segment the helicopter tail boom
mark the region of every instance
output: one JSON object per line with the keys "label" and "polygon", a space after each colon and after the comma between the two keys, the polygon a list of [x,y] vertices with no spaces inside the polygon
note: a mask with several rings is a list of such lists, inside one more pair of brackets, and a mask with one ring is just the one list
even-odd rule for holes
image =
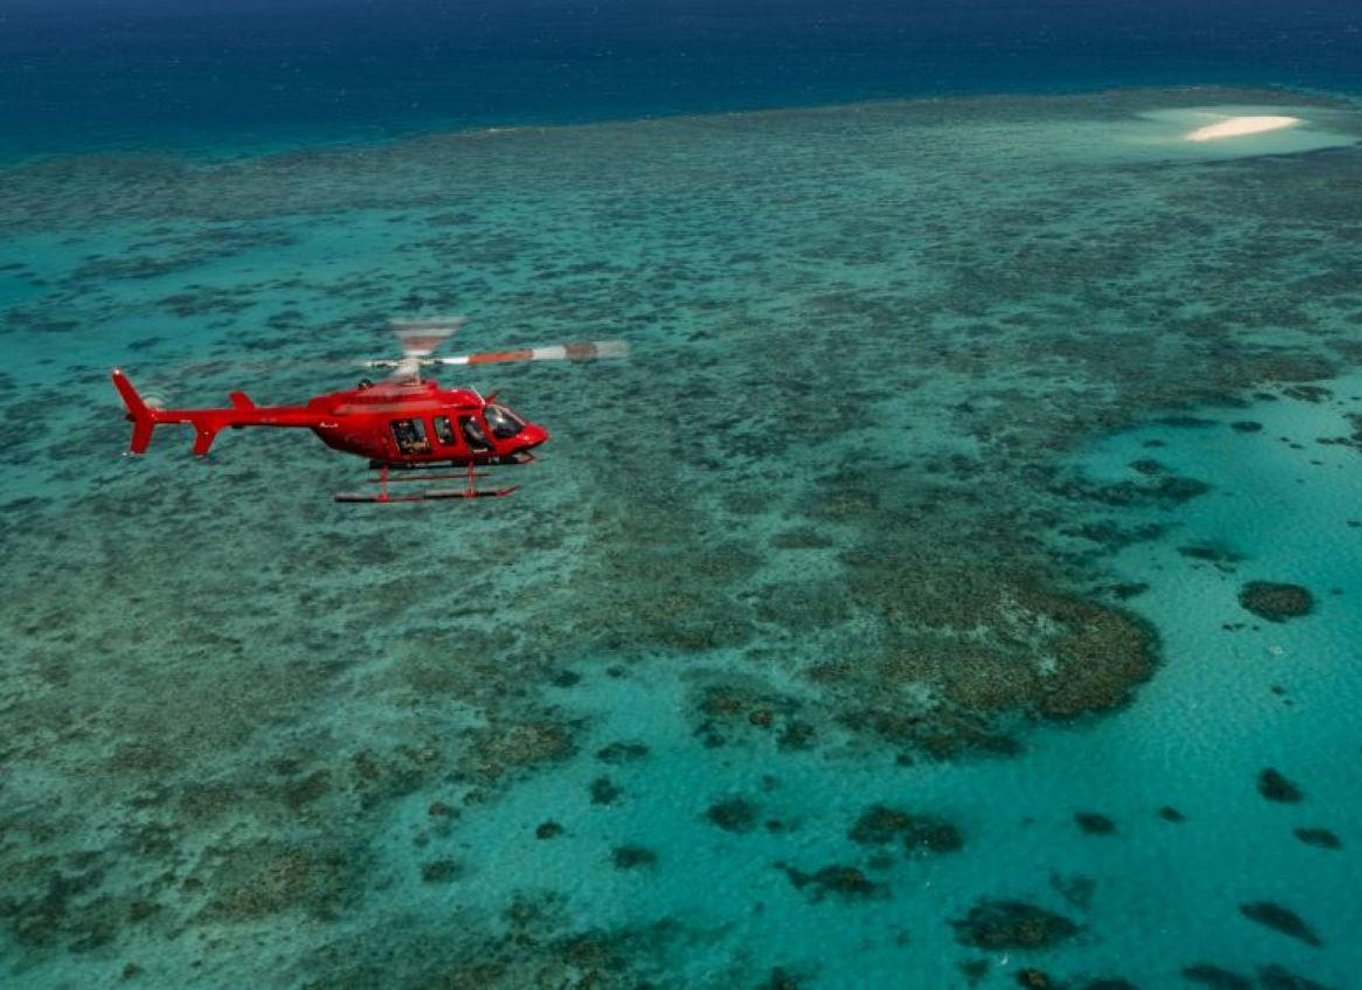
{"label": "helicopter tail boom", "polygon": [[192,453],[200,456],[208,454],[219,431],[225,427],[268,426],[315,427],[323,421],[320,415],[299,407],[259,407],[242,392],[232,392],[229,397],[232,407],[217,409],[160,409],[150,406],[137,391],[121,369],[113,369],[112,379],[127,409],[129,419],[134,425],[128,453],[139,455],[147,451],[154,428],[159,425],[188,423],[195,428],[195,436]]}

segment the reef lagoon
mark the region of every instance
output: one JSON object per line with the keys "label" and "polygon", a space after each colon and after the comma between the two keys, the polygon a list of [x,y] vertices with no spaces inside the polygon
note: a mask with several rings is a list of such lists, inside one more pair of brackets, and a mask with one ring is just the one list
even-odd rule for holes
{"label": "reef lagoon", "polygon": [[[0,602],[0,967],[6,987],[502,987],[1341,988],[1361,986],[1362,564],[1362,113],[1352,101],[1316,92],[1199,88],[929,99],[606,123],[476,130],[381,143],[211,156],[146,151],[52,154],[8,162],[0,188],[0,335],[7,470],[0,478],[7,593]],[[496,392],[554,435],[513,499],[358,507],[331,502],[364,468],[297,431],[226,434],[206,460],[189,457],[189,435],[161,429],[145,458],[119,457],[129,438],[108,369],[175,406],[220,404],[232,388],[273,404],[353,384],[361,358],[390,356],[387,317],[453,312],[475,317],[456,342],[468,350],[613,337],[633,346],[628,363],[490,368],[440,379]],[[1186,135],[1228,117],[1293,118],[1291,126],[1198,142]]]}

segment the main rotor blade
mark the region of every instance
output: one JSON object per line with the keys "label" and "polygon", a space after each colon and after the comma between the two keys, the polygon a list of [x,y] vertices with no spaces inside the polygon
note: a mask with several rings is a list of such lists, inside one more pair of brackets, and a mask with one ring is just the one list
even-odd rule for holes
{"label": "main rotor blade", "polygon": [[445,365],[475,365],[502,362],[557,360],[578,361],[627,357],[629,348],[627,342],[615,340],[598,341],[482,353],[433,359],[435,363]]}
{"label": "main rotor blade", "polygon": [[[613,340],[599,341],[491,352],[449,357],[421,357],[410,359],[421,367],[478,365],[502,362],[520,362],[550,360],[582,361],[586,360],[622,358],[629,354],[628,342]],[[364,367],[387,368],[409,367],[408,362],[391,359],[378,359],[364,362]]]}

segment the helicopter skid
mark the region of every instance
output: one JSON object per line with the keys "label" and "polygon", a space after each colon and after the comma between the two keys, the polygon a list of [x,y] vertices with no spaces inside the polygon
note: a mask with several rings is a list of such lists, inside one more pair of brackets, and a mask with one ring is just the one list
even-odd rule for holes
{"label": "helicopter skid", "polygon": [[520,486],[516,485],[500,489],[435,489],[413,494],[394,495],[382,492],[376,493],[352,492],[335,494],[335,501],[345,503],[388,503],[411,502],[492,497],[504,497],[516,491]]}
{"label": "helicopter skid", "polygon": [[[344,492],[335,494],[335,502],[355,503],[413,502],[507,496],[519,489],[519,485],[495,489],[477,488],[476,479],[488,477],[488,473],[475,471],[472,463],[466,471],[451,472],[437,473],[442,465],[412,466],[390,473],[390,465],[379,463],[379,477],[370,479],[379,489],[375,492]],[[444,481],[457,480],[465,482],[462,488],[431,489],[409,494],[391,494],[388,486],[394,483]]]}

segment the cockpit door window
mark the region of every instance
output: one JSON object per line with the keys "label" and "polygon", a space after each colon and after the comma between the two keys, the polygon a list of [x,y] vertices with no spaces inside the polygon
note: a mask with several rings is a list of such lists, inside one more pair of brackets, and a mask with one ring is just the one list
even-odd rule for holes
{"label": "cockpit door window", "polygon": [[507,439],[516,435],[526,426],[525,422],[507,408],[496,404],[487,404],[484,409],[484,414],[488,425],[494,436],[500,439]]}

